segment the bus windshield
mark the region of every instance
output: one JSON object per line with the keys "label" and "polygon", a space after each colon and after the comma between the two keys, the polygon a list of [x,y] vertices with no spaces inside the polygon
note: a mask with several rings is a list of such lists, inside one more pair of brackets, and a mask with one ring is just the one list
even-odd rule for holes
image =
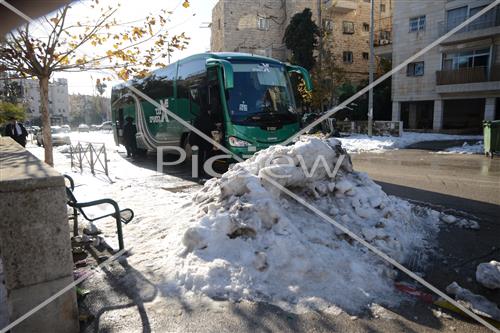
{"label": "bus windshield", "polygon": [[234,88],[230,89],[227,97],[228,107],[232,121],[236,122],[255,121],[261,118],[275,118],[286,121],[288,119],[295,120],[295,104],[293,98],[291,85],[286,71],[283,65],[267,63],[233,63],[234,81]]}

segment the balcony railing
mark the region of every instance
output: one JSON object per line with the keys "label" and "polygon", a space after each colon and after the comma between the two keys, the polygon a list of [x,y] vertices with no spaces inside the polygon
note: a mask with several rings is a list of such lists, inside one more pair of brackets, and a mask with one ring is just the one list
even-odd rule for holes
{"label": "balcony railing", "polygon": [[496,81],[500,81],[500,64],[498,64],[493,66],[489,72],[487,67],[477,67],[463,68],[455,70],[444,70],[436,72],[436,84],[439,85],[462,84],[483,82]]}
{"label": "balcony railing", "polygon": [[392,44],[392,33],[393,28],[392,21],[392,16],[390,16],[378,20],[375,25],[375,33],[374,46],[382,46]]}
{"label": "balcony railing", "polygon": [[387,45],[392,44],[392,30],[386,29],[388,30],[385,30],[379,31],[375,33],[374,45],[375,47]]}
{"label": "balcony railing", "polygon": [[[457,32],[458,33],[462,33],[480,30],[489,28],[497,26],[500,26],[500,18],[496,13],[494,9],[478,18]],[[438,27],[440,35],[441,36],[452,30],[454,28],[458,26],[466,20],[466,18],[462,18],[464,19],[459,19],[442,21],[438,23]]]}

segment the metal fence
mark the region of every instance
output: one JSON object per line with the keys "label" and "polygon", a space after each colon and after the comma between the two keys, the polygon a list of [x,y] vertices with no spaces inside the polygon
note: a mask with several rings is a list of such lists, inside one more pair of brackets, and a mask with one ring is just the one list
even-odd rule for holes
{"label": "metal fence", "polygon": [[103,143],[82,142],[78,142],[75,146],[71,145],[70,148],[71,163],[71,167],[78,167],[81,171],[88,166],[93,174],[97,172],[103,173],[107,176],[109,176],[108,171],[108,162],[105,144]]}
{"label": "metal fence", "polygon": [[[388,136],[402,136],[403,130],[403,123],[400,121],[374,121],[372,127],[373,135]],[[335,125],[339,132],[344,135],[349,134],[368,134],[368,121],[337,121]],[[333,127],[333,119],[329,118],[327,125],[331,130]]]}

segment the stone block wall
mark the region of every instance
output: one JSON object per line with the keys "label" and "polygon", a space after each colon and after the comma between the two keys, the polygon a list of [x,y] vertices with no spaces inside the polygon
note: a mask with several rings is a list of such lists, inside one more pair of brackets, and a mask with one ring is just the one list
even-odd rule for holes
{"label": "stone block wall", "polygon": [[[73,282],[72,270],[73,266],[67,212],[64,178],[53,169],[33,156],[10,138],[0,138],[0,210],[2,214],[0,221],[0,256],[2,260],[9,313],[9,321],[12,322],[63,288]],[[75,289],[71,289],[13,328],[10,332],[78,332],[79,328]]]}
{"label": "stone block wall", "polygon": [[[211,50],[215,52],[228,51],[239,51],[269,56],[285,61],[290,58],[290,51],[286,49],[282,40],[287,26],[293,16],[306,8],[310,8],[312,12],[312,17],[318,26],[322,25],[318,21],[317,0],[296,0],[282,1],[272,0],[242,1],[220,0],[212,10],[212,31]],[[328,31],[323,40],[324,48],[333,52],[335,65],[343,70],[348,80],[357,83],[368,78],[369,61],[366,57],[366,53],[369,52],[369,32],[364,30],[363,23],[370,24],[370,3],[363,0],[355,0],[357,9],[343,13],[333,10],[332,1],[322,5],[322,19],[333,21],[333,29]],[[375,0],[375,21],[380,23],[382,18],[390,18],[392,11],[392,0]],[[343,34],[343,21],[354,22],[354,34]],[[257,27],[258,17],[268,18],[269,28],[262,30]],[[353,63],[343,62],[343,54],[346,50],[353,53]],[[383,2],[386,8],[385,12],[380,12],[380,6]]]}

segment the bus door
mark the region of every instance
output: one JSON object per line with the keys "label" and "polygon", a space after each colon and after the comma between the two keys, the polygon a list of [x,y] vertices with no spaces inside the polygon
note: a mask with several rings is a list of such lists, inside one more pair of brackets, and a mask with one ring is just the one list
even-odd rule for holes
{"label": "bus door", "polygon": [[208,88],[207,92],[208,98],[208,108],[210,111],[210,117],[214,123],[216,128],[219,133],[214,133],[218,138],[220,143],[223,137],[224,139],[224,130],[223,126],[224,122],[224,110],[223,105],[221,101],[221,96],[220,83],[218,79],[218,68],[208,68],[207,75],[208,73]]}
{"label": "bus door", "polygon": [[125,124],[124,121],[124,112],[123,108],[119,108],[118,111],[118,115],[116,123],[117,142],[119,143],[123,143],[123,128]]}

